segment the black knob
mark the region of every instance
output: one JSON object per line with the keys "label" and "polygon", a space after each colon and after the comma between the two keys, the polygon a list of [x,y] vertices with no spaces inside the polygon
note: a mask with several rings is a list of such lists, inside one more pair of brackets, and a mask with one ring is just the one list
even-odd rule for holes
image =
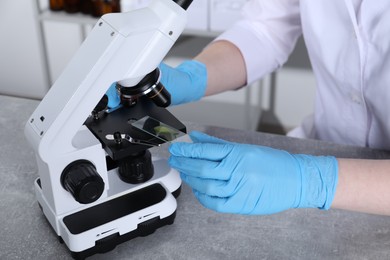
{"label": "black knob", "polygon": [[67,166],[62,173],[61,178],[61,182],[63,186],[67,191],[71,193],[75,200],[82,204],[86,204],[91,203],[99,199],[102,194],[104,190],[104,184],[103,180],[97,172],[95,166],[91,162],[84,160],[80,160],[72,163]]}
{"label": "black knob", "polygon": [[147,181],[152,178],[154,173],[154,169],[151,158],[151,153],[147,150],[137,155],[130,156],[120,161],[118,169],[119,175],[122,181],[133,184],[143,183]]}
{"label": "black knob", "polygon": [[96,106],[95,105],[94,111],[97,112],[97,113],[106,109],[108,105],[109,100],[107,95],[105,94],[101,99]]}
{"label": "black knob", "polygon": [[106,95],[104,95],[99,102],[95,107],[91,114],[95,120],[98,120],[99,118],[99,114],[101,114],[101,112],[107,109],[108,101],[108,96]]}

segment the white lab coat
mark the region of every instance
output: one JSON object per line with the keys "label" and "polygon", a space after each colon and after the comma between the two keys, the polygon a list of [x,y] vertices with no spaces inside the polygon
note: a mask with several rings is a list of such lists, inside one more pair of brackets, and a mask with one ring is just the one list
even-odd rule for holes
{"label": "white lab coat", "polygon": [[247,3],[243,10],[244,19],[240,21],[231,29],[222,34],[219,38],[231,41],[241,50],[246,63],[248,84],[282,66],[295,46],[296,40],[303,34],[317,82],[316,103],[314,117],[306,120],[301,127],[291,133],[299,137],[314,138],[346,144],[390,149],[390,0],[254,0]]}

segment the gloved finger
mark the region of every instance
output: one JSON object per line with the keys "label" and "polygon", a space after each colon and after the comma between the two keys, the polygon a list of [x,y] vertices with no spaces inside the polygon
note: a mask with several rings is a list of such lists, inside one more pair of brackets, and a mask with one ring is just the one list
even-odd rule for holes
{"label": "gloved finger", "polygon": [[230,144],[223,144],[201,143],[183,143],[177,142],[179,143],[174,143],[170,145],[169,150],[170,153],[175,156],[202,159],[213,161],[220,161],[226,157],[232,150],[234,146]]}
{"label": "gloved finger", "polygon": [[159,64],[160,74],[160,81],[161,83],[171,95],[171,105],[176,105],[181,103],[179,96],[180,97],[183,93],[181,92],[183,92],[182,88],[177,87],[176,84],[172,84],[175,82],[180,82],[180,76],[175,70],[175,69],[168,65],[162,62]]}
{"label": "gloved finger", "polygon": [[190,176],[184,173],[181,173],[181,177],[184,182],[188,184],[191,188],[209,196],[214,196],[223,198],[224,197],[229,197],[233,195],[235,190],[232,186],[228,184],[230,182],[228,181],[224,181],[212,179],[206,179]]}
{"label": "gloved finger", "polygon": [[207,86],[207,70],[206,66],[202,63],[194,60],[185,61],[175,68],[170,67],[164,63],[160,63],[159,67],[161,74],[160,82],[162,83],[171,95],[171,105],[177,105],[194,101],[201,99],[205,94]]}
{"label": "gloved finger", "polygon": [[166,87],[165,85],[168,81],[169,83],[169,77],[170,73],[168,73],[168,71],[173,69],[172,67],[162,62],[159,65],[160,72],[161,78],[160,77],[160,82]]}
{"label": "gloved finger", "polygon": [[110,108],[115,108],[120,105],[120,98],[118,92],[116,88],[116,83],[113,83],[109,88],[106,93],[106,94],[108,98],[108,105],[106,105]]}
{"label": "gloved finger", "polygon": [[218,170],[219,162],[212,161],[193,158],[181,157],[171,156],[168,161],[171,167],[178,170],[179,172],[183,172],[187,175],[199,178],[205,179],[226,180],[230,180],[230,171],[224,171]]}
{"label": "gloved finger", "polygon": [[[221,213],[249,214],[253,214],[253,206],[247,207],[246,203],[249,202],[244,199],[240,197],[236,198],[235,196],[228,197],[224,197],[210,196],[199,191],[193,190],[195,196],[202,205],[207,208]],[[277,212],[268,211],[268,209],[262,210],[261,207],[258,211],[258,214],[268,214],[275,213]]]}
{"label": "gloved finger", "polygon": [[202,205],[207,208],[221,213],[227,213],[229,212],[228,208],[224,207],[227,201],[227,198],[211,196],[208,195],[195,190],[194,189],[194,194],[195,196]]}
{"label": "gloved finger", "polygon": [[193,142],[200,143],[217,143],[222,144],[229,143],[229,142],[206,134],[198,131],[192,131],[189,135],[193,141]]}

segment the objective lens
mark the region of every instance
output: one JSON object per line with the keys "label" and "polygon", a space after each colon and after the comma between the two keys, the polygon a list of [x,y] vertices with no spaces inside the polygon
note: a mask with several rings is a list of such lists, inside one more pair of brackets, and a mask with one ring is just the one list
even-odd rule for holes
{"label": "objective lens", "polygon": [[144,77],[136,86],[130,87],[125,87],[121,86],[120,90],[123,97],[134,99],[138,98],[140,96],[145,95],[151,99],[157,106],[162,107],[168,107],[171,103],[171,98],[170,94],[166,89],[159,81],[160,72],[158,68],[156,69]]}
{"label": "objective lens", "polygon": [[171,101],[171,95],[161,83],[159,83],[146,95],[158,106],[163,107],[167,107],[170,105]]}

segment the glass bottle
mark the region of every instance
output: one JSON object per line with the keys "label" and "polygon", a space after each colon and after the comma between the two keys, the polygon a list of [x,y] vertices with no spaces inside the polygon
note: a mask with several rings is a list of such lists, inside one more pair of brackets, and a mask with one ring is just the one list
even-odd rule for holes
{"label": "glass bottle", "polygon": [[91,0],[92,4],[92,13],[91,11],[92,16],[96,17],[100,17],[101,15],[100,16],[101,10],[100,12],[102,3],[100,0]]}
{"label": "glass bottle", "polygon": [[90,14],[92,13],[92,9],[93,5],[92,0],[80,0],[80,9],[82,13],[86,14]]}
{"label": "glass bottle", "polygon": [[121,12],[120,0],[111,0],[111,12]]}
{"label": "glass bottle", "polygon": [[105,14],[115,12],[120,12],[120,0],[92,0],[93,6],[93,10],[92,15],[96,17],[99,17]]}
{"label": "glass bottle", "polygon": [[50,10],[54,11],[58,11],[63,10],[64,6],[64,0],[50,0],[49,2],[49,6]]}
{"label": "glass bottle", "polygon": [[80,11],[80,0],[64,0],[64,10],[69,13],[75,13]]}

